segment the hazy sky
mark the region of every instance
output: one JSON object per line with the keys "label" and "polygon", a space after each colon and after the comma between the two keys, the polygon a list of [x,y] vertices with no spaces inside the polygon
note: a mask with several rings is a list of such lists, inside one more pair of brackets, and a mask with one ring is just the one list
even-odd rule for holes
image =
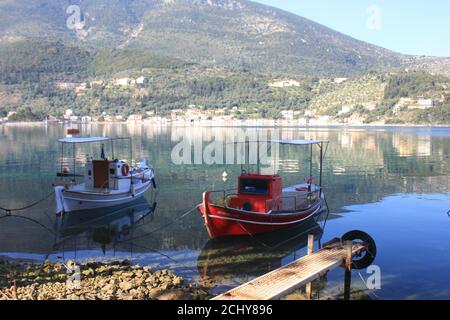
{"label": "hazy sky", "polygon": [[343,0],[253,0],[255,1],[277,7],[294,13],[361,40],[381,46],[395,51],[408,54],[445,56],[450,57],[450,1],[446,0]]}

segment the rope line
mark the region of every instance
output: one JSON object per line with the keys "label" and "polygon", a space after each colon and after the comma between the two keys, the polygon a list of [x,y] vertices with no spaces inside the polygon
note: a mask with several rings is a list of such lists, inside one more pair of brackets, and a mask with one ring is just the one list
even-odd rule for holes
{"label": "rope line", "polygon": [[34,219],[27,217],[24,216],[7,214],[8,215],[2,216],[0,217],[0,221],[1,219],[10,218],[17,218],[29,221],[34,223],[38,225],[43,228],[49,232],[53,235],[55,235],[55,232],[51,229],[45,225],[38,221]]}
{"label": "rope line", "polygon": [[192,213],[199,208],[200,205],[198,205],[193,208],[176,218],[170,222],[160,227],[156,228],[152,230],[147,233],[122,241],[121,242],[123,243],[128,242],[147,237],[147,236],[151,236],[155,233],[162,230],[166,229],[180,220],[181,220]]}
{"label": "rope line", "polygon": [[369,290],[369,294],[373,295],[376,299],[381,300],[390,300],[392,299],[384,298],[383,298],[377,295],[373,290],[368,287],[366,281],[362,275],[360,271],[357,272],[357,273],[360,279],[363,283],[367,290]]}
{"label": "rope line", "polygon": [[7,208],[0,207],[0,211],[1,210],[5,212],[9,215],[13,212],[23,211],[27,209],[29,209],[43,202],[49,198],[54,194],[54,191],[53,191],[48,194],[48,195],[41,199],[24,207],[20,208],[11,209]]}

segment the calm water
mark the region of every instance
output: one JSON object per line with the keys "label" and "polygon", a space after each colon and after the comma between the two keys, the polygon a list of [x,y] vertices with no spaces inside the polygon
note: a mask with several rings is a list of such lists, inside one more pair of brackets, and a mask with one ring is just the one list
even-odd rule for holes
{"label": "calm water", "polygon": [[[371,234],[377,242],[378,252],[375,264],[382,268],[382,289],[375,292],[382,298],[450,299],[450,238],[449,234],[450,218],[447,214],[450,208],[450,128],[309,128],[281,128],[281,138],[325,139],[330,141],[324,168],[324,181],[327,198],[332,214],[323,231],[319,226],[310,225],[286,234],[271,235],[256,239],[237,239],[209,242],[201,217],[195,212],[167,227],[162,228],[199,203],[204,189],[223,189],[222,174],[224,166],[189,165],[177,166],[171,163],[171,152],[179,136],[189,136],[194,141],[200,140],[202,136],[232,131],[237,129],[169,128],[116,125],[105,126],[98,125],[81,127],[83,135],[133,136],[136,159],[145,158],[155,167],[160,186],[155,213],[149,214],[147,208],[153,204],[149,195],[146,203],[137,203],[134,208],[90,216],[66,216],[63,220],[55,217],[53,197],[19,214],[39,221],[47,229],[33,222],[17,218],[0,219],[0,255],[23,258],[42,259],[46,257],[56,260],[74,258],[79,260],[129,258],[138,263],[172,268],[193,281],[200,281],[211,288],[211,292],[219,292],[285,264],[305,253],[305,235],[312,231],[325,242],[350,230],[361,229]],[[22,126],[0,126],[0,207],[19,208],[45,197],[51,192],[51,183],[54,179],[59,151],[56,139],[64,134],[63,126]],[[278,161],[279,171],[287,185],[302,182],[307,174],[306,157],[298,154],[298,149],[287,147],[281,149]],[[342,269],[328,274],[326,290],[332,292],[342,287]],[[228,165],[226,169],[231,177],[226,187],[232,188],[240,167]],[[358,274],[354,273],[354,286],[364,288]],[[99,150],[83,150],[94,155]],[[127,149],[117,150],[127,155]],[[368,276],[363,269],[361,276]]]}

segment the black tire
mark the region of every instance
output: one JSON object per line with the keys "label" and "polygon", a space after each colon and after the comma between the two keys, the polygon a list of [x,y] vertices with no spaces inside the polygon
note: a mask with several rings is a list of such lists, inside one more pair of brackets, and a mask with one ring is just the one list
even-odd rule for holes
{"label": "black tire", "polygon": [[364,242],[367,246],[367,248],[362,258],[356,259],[353,260],[353,268],[359,270],[364,269],[370,266],[374,261],[376,257],[377,251],[376,244],[373,238],[368,234],[362,231],[358,230],[354,230],[346,233],[341,237],[342,241],[360,241]]}

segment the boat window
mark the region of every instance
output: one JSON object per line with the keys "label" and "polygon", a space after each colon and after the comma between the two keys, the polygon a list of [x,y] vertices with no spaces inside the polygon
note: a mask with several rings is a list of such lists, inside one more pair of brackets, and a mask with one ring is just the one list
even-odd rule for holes
{"label": "boat window", "polygon": [[240,193],[243,194],[249,194],[268,195],[269,193],[269,185],[270,181],[268,180],[254,179],[241,179]]}

